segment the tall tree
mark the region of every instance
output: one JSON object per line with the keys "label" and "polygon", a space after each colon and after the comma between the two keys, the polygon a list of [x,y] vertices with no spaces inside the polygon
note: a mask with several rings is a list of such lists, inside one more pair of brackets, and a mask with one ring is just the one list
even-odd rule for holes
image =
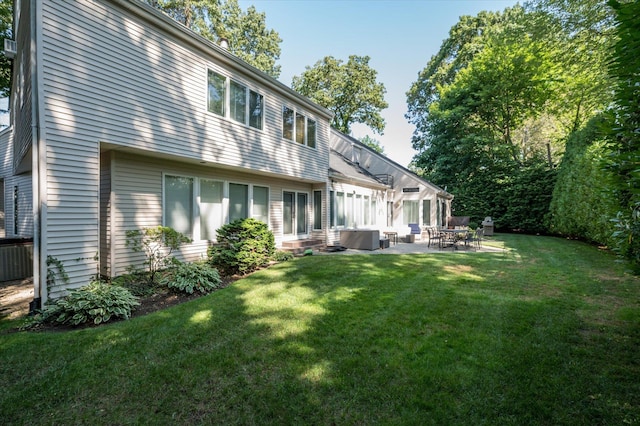
{"label": "tall tree", "polygon": [[369,135],[365,135],[365,136],[359,139],[360,142],[367,146],[375,151],[380,154],[385,155],[384,148],[377,139],[370,137]]}
{"label": "tall tree", "polygon": [[266,14],[257,12],[255,6],[250,6],[245,13],[239,6],[237,0],[146,0],[149,4],[161,10],[174,19],[203,36],[217,43],[223,38],[228,40],[230,52],[259,69],[276,78],[280,75],[281,67],[276,64],[281,52],[280,45],[282,41],[275,30],[266,28]]}
{"label": "tall tree", "polygon": [[326,57],[318,62],[312,67],[307,66],[302,75],[293,77],[292,88],[301,94],[308,97],[320,105],[332,111],[334,115],[332,126],[342,132],[349,134],[353,123],[365,124],[378,134],[383,134],[385,122],[380,112],[389,106],[384,99],[386,90],[383,84],[376,81],[377,72],[369,66],[370,57],[364,56],[351,55],[346,63],[331,56]]}
{"label": "tall tree", "polygon": [[613,189],[622,209],[615,218],[617,229],[615,235],[620,253],[633,261],[637,271],[640,271],[640,18],[640,2],[624,2],[611,0],[610,3],[616,11],[618,40],[615,46],[613,61],[611,65],[611,72],[616,81],[615,104],[612,121],[610,147],[613,153],[610,168],[618,179],[614,182]]}

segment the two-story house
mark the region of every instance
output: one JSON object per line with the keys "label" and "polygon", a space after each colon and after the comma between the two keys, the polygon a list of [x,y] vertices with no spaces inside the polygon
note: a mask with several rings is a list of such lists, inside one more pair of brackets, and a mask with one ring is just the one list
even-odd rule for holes
{"label": "two-story house", "polygon": [[[15,8],[15,50],[11,104],[11,127],[0,134],[3,199],[17,199],[4,223],[6,236],[32,236],[34,241],[34,284],[37,303],[63,295],[66,289],[82,286],[97,274],[115,276],[124,273],[130,264],[141,264],[143,259],[126,247],[125,231],[160,225],[170,226],[194,239],[179,254],[188,261],[203,257],[219,226],[238,218],[253,217],[268,223],[279,243],[302,238],[327,239],[329,146],[331,113],[149,6],[138,1],[121,0],[43,1],[17,0]],[[46,284],[47,263],[62,264],[70,280]]]}

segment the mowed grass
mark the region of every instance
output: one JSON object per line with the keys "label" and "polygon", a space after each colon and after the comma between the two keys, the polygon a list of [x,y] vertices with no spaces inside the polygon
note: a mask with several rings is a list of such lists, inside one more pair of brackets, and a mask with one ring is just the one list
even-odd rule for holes
{"label": "mowed grass", "polygon": [[68,332],[8,332],[17,322],[0,322],[0,419],[2,424],[233,424],[282,425],[288,424],[517,425],[639,424],[640,420],[640,279],[629,275],[613,256],[583,243],[548,237],[501,235],[496,237],[508,250],[502,253],[440,253],[420,255],[307,256],[255,273],[225,289],[164,311],[107,326]]}

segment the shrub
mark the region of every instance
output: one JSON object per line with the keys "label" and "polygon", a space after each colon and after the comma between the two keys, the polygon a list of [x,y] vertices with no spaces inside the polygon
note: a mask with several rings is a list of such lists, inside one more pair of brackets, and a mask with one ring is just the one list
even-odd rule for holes
{"label": "shrub", "polygon": [[169,288],[177,289],[177,290],[191,294],[197,291],[203,293],[207,293],[212,291],[219,287],[222,281],[217,270],[211,267],[207,263],[201,262],[193,263],[180,263],[168,277],[164,280]]}
{"label": "shrub", "polygon": [[294,259],[294,255],[291,252],[282,250],[277,250],[274,255],[274,260],[278,262],[282,262],[287,261]]}
{"label": "shrub", "polygon": [[216,268],[225,275],[245,274],[267,265],[274,255],[275,251],[275,242],[273,234],[268,228],[266,224],[252,218],[233,221],[217,230],[217,245],[210,247],[208,253],[210,265]]}
{"label": "shrub", "polygon": [[130,248],[135,252],[142,252],[146,255],[146,259],[144,263],[147,267],[149,275],[149,281],[154,282],[157,272],[173,264],[174,260],[172,252],[177,249],[183,244],[192,242],[190,238],[170,227],[158,226],[139,230],[131,230],[126,232],[126,247]]}
{"label": "shrub", "polygon": [[66,324],[77,325],[89,322],[96,324],[107,322],[113,318],[120,318],[125,319],[129,318],[134,307],[139,305],[137,299],[127,289],[100,281],[93,281],[86,286],[72,291],[65,297],[58,299],[45,307],[40,315],[40,322],[54,322],[60,324]]}

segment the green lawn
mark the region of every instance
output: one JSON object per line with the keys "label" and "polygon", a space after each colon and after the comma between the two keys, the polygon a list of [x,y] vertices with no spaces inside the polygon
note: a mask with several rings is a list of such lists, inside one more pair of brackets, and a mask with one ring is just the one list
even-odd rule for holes
{"label": "green lawn", "polygon": [[257,273],[209,296],[157,313],[106,326],[69,332],[7,332],[18,322],[0,322],[0,417],[2,424],[276,424],[521,425],[639,424],[640,420],[640,279],[624,274],[624,267],[612,256],[584,243],[548,237],[499,235],[508,251],[501,253],[441,253],[418,255],[309,256],[283,263]]}

